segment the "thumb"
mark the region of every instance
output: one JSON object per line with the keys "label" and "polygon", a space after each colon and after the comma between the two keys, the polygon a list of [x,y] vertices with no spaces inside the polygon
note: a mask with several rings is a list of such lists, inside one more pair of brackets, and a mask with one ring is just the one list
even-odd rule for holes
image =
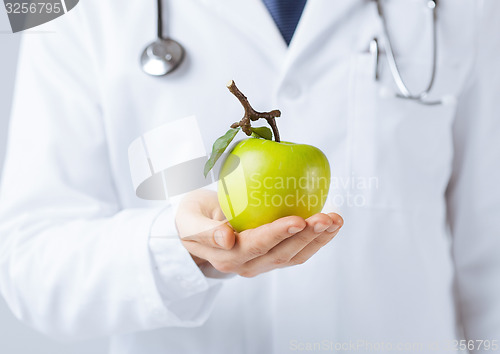
{"label": "thumb", "polygon": [[200,212],[196,212],[191,210],[184,213],[179,212],[176,219],[177,228],[180,236],[183,241],[192,241],[210,247],[229,250],[235,245],[235,237],[234,230],[224,221],[214,220]]}

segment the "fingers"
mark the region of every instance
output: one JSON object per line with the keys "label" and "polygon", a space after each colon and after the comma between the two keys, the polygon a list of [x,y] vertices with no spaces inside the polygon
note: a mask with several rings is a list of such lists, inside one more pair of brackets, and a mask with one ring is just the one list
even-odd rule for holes
{"label": "fingers", "polygon": [[214,216],[217,212],[211,208],[206,206],[211,206],[211,199],[217,198],[216,194],[206,194],[201,198],[195,198],[191,197],[179,206],[176,218],[176,225],[182,240],[188,242],[195,242],[205,246],[221,249],[229,250],[235,245],[235,235],[233,229],[223,220],[218,220]]}
{"label": "fingers", "polygon": [[289,216],[277,220],[273,222],[251,230],[243,231],[238,237],[238,252],[241,259],[244,262],[263,255],[283,241],[300,232],[308,226],[305,220],[297,216]]}
{"label": "fingers", "polygon": [[242,266],[251,259],[258,257],[266,253],[283,240],[288,238],[304,229],[307,225],[305,220],[296,216],[289,216],[251,230],[244,231],[238,235],[236,245],[230,250],[225,250],[207,247],[195,242],[185,245],[188,250],[204,259],[208,260],[215,269],[225,273],[234,273],[241,274]]}
{"label": "fingers", "polygon": [[266,254],[260,257],[255,258],[246,263],[243,268],[243,275],[250,276],[271,270],[275,268],[304,263],[308,259],[322,247],[328,243],[338,232],[343,223],[342,218],[336,214],[323,214],[319,213],[311,217],[306,220],[307,224],[306,228],[292,237],[285,239]]}
{"label": "fingers", "polygon": [[[189,241],[198,243],[198,244],[215,248],[229,250],[235,245],[235,235],[233,229],[224,222],[213,220],[202,216],[198,218],[192,218],[186,223],[184,227],[178,226],[180,236],[183,241]],[[177,225],[181,224],[183,223],[179,221]]]}
{"label": "fingers", "polygon": [[280,264],[284,264],[288,262],[301,250],[305,247],[319,235],[322,233],[332,225],[332,220],[327,214],[316,214],[306,220],[307,224],[306,228],[301,232],[293,237],[286,239],[270,251],[268,254],[274,261],[273,263]]}
{"label": "fingers", "polygon": [[288,262],[292,265],[302,264],[312,257],[316,253],[323,247],[327,244],[339,233],[340,229],[343,225],[343,219],[337,214],[333,213],[329,214],[332,219],[332,225],[323,233],[319,235],[311,242],[307,245],[301,250]]}
{"label": "fingers", "polygon": [[337,235],[340,230],[338,230],[332,233],[326,233],[320,236],[315,239],[297,254],[288,262],[288,265],[297,265],[305,263],[308,260],[323,247],[327,244]]}
{"label": "fingers", "polygon": [[224,273],[236,273],[246,277],[251,277],[273,269],[303,263],[307,260],[334,237],[343,224],[342,218],[336,214],[317,214],[305,220],[297,216],[284,217],[273,222],[251,230],[247,230],[237,234],[220,216],[216,193],[202,195],[194,194],[179,206],[176,219],[176,225],[184,245],[194,258],[211,263],[214,268]]}

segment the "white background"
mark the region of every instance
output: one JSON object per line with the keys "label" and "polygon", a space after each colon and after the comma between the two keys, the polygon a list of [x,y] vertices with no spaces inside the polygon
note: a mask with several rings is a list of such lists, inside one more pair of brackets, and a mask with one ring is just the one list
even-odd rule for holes
{"label": "white background", "polygon": [[[48,338],[34,331],[15,319],[11,313],[0,295],[0,353],[6,354],[102,354],[107,352],[107,340],[101,340],[82,342],[61,343]],[[0,173],[5,151],[5,141],[7,133],[7,128],[15,77],[15,72],[20,35],[11,33],[4,5],[0,3]],[[26,35],[44,35],[33,30],[28,31]]]}

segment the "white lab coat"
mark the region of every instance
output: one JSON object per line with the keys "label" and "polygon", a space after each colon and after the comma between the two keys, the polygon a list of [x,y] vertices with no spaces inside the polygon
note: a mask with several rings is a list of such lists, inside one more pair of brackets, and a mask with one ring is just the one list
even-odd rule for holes
{"label": "white lab coat", "polygon": [[[446,97],[446,105],[425,106],[391,96],[393,85],[384,60],[381,85],[374,82],[373,58],[368,52],[368,42],[382,30],[372,1],[309,0],[289,49],[260,0],[171,0],[169,5],[168,32],[185,46],[188,59],[178,71],[165,78],[145,76],[138,64],[139,53],[155,37],[155,2],[85,0],[66,15],[38,29],[52,32],[24,35],[1,198],[0,255],[0,290],[16,317],[55,338],[112,336],[111,353],[281,353],[304,350],[375,352],[403,351],[410,346],[418,353],[443,352],[446,347],[456,348],[453,339],[500,340],[500,188],[500,128],[499,105],[500,5],[497,1],[449,0],[440,1],[438,74],[431,98]],[[177,238],[149,239],[158,216],[175,232],[171,207],[137,198],[130,177],[127,148],[134,139],[159,125],[195,114],[208,152],[214,140],[243,115],[241,106],[224,86],[233,78],[258,110],[281,108],[280,131],[284,140],[313,144],[323,150],[331,162],[333,181],[327,209],[339,211],[346,221],[341,234],[304,265],[274,271],[254,278],[211,279],[201,273]],[[396,52],[403,75],[415,91],[424,88],[430,74],[430,27],[424,1],[390,1],[386,4]],[[183,154],[175,149],[164,154]]]}

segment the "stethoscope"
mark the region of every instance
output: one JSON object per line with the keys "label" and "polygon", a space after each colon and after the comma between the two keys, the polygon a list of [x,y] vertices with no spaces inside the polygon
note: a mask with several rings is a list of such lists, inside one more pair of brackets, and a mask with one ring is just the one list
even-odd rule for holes
{"label": "stethoscope", "polygon": [[181,44],[164,34],[163,21],[163,11],[162,0],[157,0],[157,39],[146,47],[142,53],[140,60],[142,70],[147,74],[154,76],[163,76],[172,73],[178,68],[185,58],[185,51]]}
{"label": "stethoscope", "polygon": [[[438,0],[427,0],[427,7],[431,11],[432,19],[432,68],[430,81],[424,90],[416,94],[411,92],[403,79],[396,60],[394,53],[390,34],[388,29],[386,16],[382,4],[382,0],[372,0],[376,2],[377,11],[382,23],[385,51],[390,71],[399,92],[396,93],[396,97],[411,100],[426,105],[436,105],[444,103],[442,99],[436,100],[425,100],[432,89],[436,78],[437,62],[437,10]],[[168,36],[164,36],[163,25],[163,19],[162,0],[157,0],[157,39],[146,47],[141,56],[141,66],[143,71],[147,74],[154,76],[164,76],[171,73],[178,68],[185,58],[185,50],[179,43]],[[375,81],[379,81],[380,63],[380,44],[378,39],[374,38],[370,44],[370,50],[376,57]]]}
{"label": "stethoscope", "polygon": [[[433,100],[425,100],[432,89],[435,81],[437,68],[437,10],[438,0],[427,0],[427,8],[431,11],[432,19],[432,64],[431,77],[428,84],[424,90],[416,94],[411,92],[403,79],[397,62],[394,53],[390,34],[388,29],[386,16],[382,4],[382,0],[374,0],[376,3],[378,14],[381,19],[384,39],[384,46],[389,68],[393,79],[399,92],[395,93],[397,98],[408,99],[424,105],[438,105],[443,103],[443,99]],[[378,39],[374,38],[370,44],[370,52],[375,55],[375,80],[379,82],[380,62],[380,47]]]}

